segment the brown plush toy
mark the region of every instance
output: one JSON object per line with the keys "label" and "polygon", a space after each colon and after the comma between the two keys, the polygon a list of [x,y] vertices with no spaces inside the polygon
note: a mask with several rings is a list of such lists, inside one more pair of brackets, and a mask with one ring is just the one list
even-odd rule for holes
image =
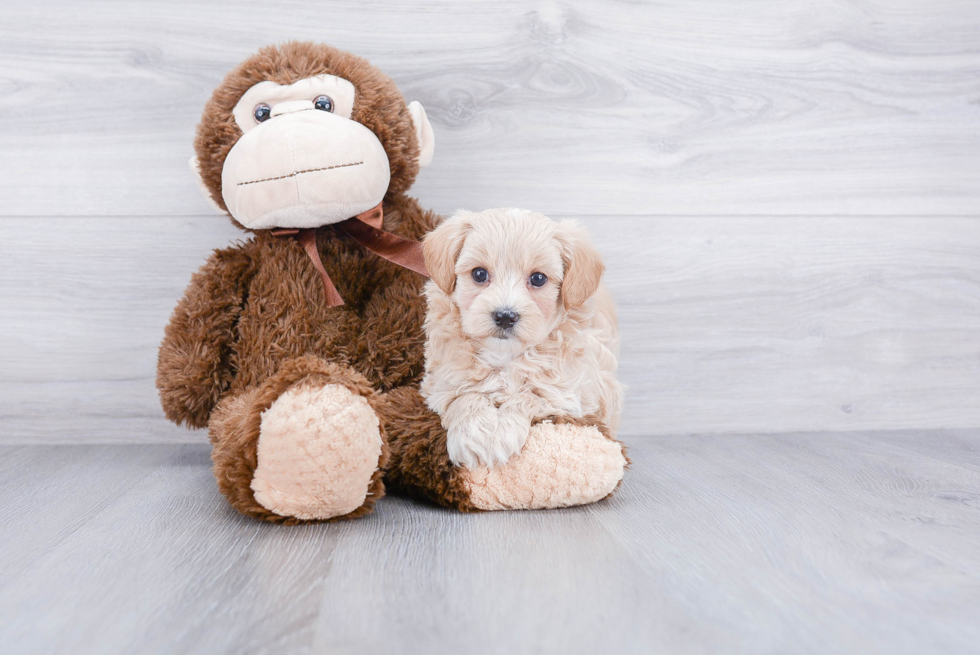
{"label": "brown plush toy", "polygon": [[524,451],[496,469],[463,469],[449,462],[444,428],[418,393],[423,371],[424,269],[417,244],[440,220],[406,195],[419,169],[431,159],[434,137],[420,104],[407,105],[392,81],[362,59],[324,45],[296,42],[262,49],[231,72],[208,101],[196,137],[194,166],[210,199],[251,235],[246,242],[215,252],[193,279],[169,322],[159,354],[157,382],[166,416],[176,423],[209,430],[217,486],[238,511],[260,519],[289,523],[357,517],[368,513],[387,487],[461,510],[555,507],[595,501],[613,492],[626,462],[621,445],[606,436],[594,418],[552,418],[533,427]]}

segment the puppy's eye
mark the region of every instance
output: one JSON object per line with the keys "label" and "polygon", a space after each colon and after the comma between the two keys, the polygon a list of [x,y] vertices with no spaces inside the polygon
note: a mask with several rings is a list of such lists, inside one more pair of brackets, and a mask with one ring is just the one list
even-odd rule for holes
{"label": "puppy's eye", "polygon": [[319,95],[314,101],[314,105],[315,109],[329,112],[333,112],[334,106],[332,99],[326,95]]}
{"label": "puppy's eye", "polygon": [[256,122],[259,123],[263,122],[269,119],[271,115],[271,108],[268,104],[262,103],[255,106],[253,110],[253,116]]}
{"label": "puppy's eye", "polygon": [[547,283],[548,279],[546,275],[540,272],[533,272],[529,277],[529,281],[532,286],[537,287],[542,287]]}
{"label": "puppy's eye", "polygon": [[472,270],[471,275],[472,278],[476,283],[481,284],[487,281],[489,276],[487,270],[481,267],[479,267]]}

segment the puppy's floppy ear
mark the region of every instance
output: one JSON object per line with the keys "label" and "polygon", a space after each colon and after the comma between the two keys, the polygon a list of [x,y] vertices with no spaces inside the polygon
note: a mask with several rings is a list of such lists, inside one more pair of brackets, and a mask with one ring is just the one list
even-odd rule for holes
{"label": "puppy's floppy ear", "polygon": [[456,279],[455,266],[470,226],[468,213],[460,211],[445,221],[424,237],[422,249],[425,263],[431,278],[444,293],[450,294],[454,291]]}
{"label": "puppy's floppy ear", "polygon": [[560,291],[564,307],[568,309],[580,306],[597,290],[604,271],[604,265],[598,252],[589,240],[587,232],[574,221],[563,221],[558,224],[555,236],[561,248],[564,271],[564,276],[561,284]]}

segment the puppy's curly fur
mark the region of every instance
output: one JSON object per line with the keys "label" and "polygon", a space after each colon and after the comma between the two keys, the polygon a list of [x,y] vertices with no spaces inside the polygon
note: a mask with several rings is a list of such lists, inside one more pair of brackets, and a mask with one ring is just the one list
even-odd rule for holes
{"label": "puppy's curly fur", "polygon": [[558,223],[539,213],[516,209],[494,209],[479,213],[459,212],[426,237],[423,248],[432,278],[425,288],[428,307],[426,322],[426,371],[421,390],[430,408],[442,417],[451,461],[468,467],[501,465],[521,450],[533,421],[553,415],[575,417],[595,415],[610,435],[615,434],[622,406],[623,387],[616,379],[618,340],[614,303],[600,282],[604,267],[583,229],[570,220]]}

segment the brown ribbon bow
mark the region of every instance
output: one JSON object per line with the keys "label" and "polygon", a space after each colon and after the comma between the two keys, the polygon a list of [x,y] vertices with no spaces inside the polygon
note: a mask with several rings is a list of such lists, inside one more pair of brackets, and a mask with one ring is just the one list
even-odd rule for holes
{"label": "brown ribbon bow", "polygon": [[[383,216],[382,204],[380,202],[375,208],[336,224],[339,228],[355,240],[363,247],[387,260],[428,277],[420,243],[382,230]],[[345,304],[323,266],[316,243],[316,233],[321,228],[281,228],[272,230],[274,236],[295,236],[307,253],[318,273],[323,284],[328,307],[335,307]]]}

